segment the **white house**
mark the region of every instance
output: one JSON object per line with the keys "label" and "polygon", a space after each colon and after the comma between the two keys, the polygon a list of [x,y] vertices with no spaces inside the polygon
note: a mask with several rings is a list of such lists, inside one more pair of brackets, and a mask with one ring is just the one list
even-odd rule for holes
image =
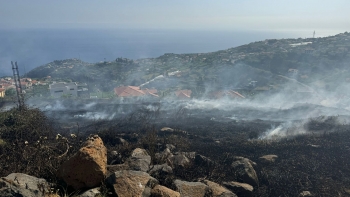
{"label": "white house", "polygon": [[49,85],[50,92],[51,96],[56,98],[64,95],[71,96],[75,97],[78,96],[78,88],[77,83],[73,82],[68,83],[62,82],[58,82],[60,83],[54,83]]}

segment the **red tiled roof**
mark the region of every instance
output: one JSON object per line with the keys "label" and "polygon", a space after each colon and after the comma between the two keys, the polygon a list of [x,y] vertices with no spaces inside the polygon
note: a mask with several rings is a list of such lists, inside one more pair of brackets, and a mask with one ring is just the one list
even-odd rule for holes
{"label": "red tiled roof", "polygon": [[232,90],[218,90],[220,91],[215,91],[211,93],[211,97],[217,99],[219,99],[225,96],[228,96],[230,98],[245,98],[244,96],[237,92]]}
{"label": "red tiled roof", "polygon": [[148,89],[142,90],[138,87],[134,86],[119,86],[121,87],[114,88],[114,90],[115,94],[119,97],[133,97],[138,96],[151,95],[157,97],[159,96],[157,94],[156,96],[157,90],[153,89]]}
{"label": "red tiled roof", "polygon": [[0,88],[0,92],[2,92],[6,90],[4,88]]}

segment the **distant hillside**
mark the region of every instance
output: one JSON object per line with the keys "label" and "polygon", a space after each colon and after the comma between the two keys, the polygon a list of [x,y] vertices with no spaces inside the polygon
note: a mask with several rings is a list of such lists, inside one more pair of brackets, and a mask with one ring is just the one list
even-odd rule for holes
{"label": "distant hillside", "polygon": [[320,38],[294,39],[272,39],[255,42],[237,47],[209,53],[177,54],[169,53],[156,58],[151,58],[134,60],[119,58],[112,62],[103,62],[95,64],[86,63],[76,59],[61,60],[52,62],[34,69],[28,73],[28,77],[39,78],[50,76],[54,79],[70,80],[89,83],[106,91],[111,91],[116,85],[139,85],[144,84],[145,87],[155,87],[164,90],[182,88],[190,88],[196,93],[202,93],[209,88],[240,88],[247,87],[252,81],[256,81],[256,87],[269,87],[280,88],[286,80],[278,76],[285,76],[313,86],[331,89],[342,83],[348,82],[350,78],[350,33],[345,32],[334,36]]}

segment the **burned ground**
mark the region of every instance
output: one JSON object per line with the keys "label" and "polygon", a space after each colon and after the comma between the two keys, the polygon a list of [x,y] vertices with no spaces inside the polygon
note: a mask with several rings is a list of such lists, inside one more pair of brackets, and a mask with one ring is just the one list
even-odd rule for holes
{"label": "burned ground", "polygon": [[[103,106],[113,112],[112,104],[100,103],[93,108],[83,110],[78,108],[64,109],[42,113],[40,110],[28,111],[24,114],[13,110],[5,113],[2,122],[1,138],[7,143],[0,146],[1,150],[1,166],[0,177],[5,176],[12,172],[21,172],[36,176],[45,178],[51,181],[56,181],[55,171],[64,158],[71,156],[80,146],[82,141],[90,134],[98,134],[103,140],[108,150],[108,163],[113,162],[122,163],[136,146],[144,148],[153,156],[164,149],[166,144],[174,144],[178,151],[193,151],[209,159],[211,163],[195,160],[190,164],[182,168],[175,168],[173,174],[166,177],[157,177],[161,184],[172,188],[172,180],[178,178],[189,181],[205,178],[220,183],[227,181],[241,181],[230,167],[235,156],[242,156],[257,162],[256,170],[259,180],[259,186],[254,188],[254,196],[296,196],[303,191],[309,191],[316,196],[344,196],[349,195],[350,171],[348,159],[350,155],[350,127],[346,122],[338,121],[341,116],[320,116],[294,122],[303,124],[303,128],[309,132],[305,134],[277,139],[259,139],[266,131],[283,123],[281,119],[275,120],[267,120],[261,115],[269,112],[255,112],[251,109],[231,111],[192,109],[178,107],[171,110],[162,110],[159,104],[131,105],[124,105],[119,115],[109,119],[89,119],[75,115],[99,109]],[[34,133],[21,133],[12,121],[24,115],[32,118],[19,126],[33,125]],[[270,154],[278,155],[278,159],[274,163],[266,164],[259,162],[259,157]],[[244,112],[263,117],[260,119],[241,119],[232,117],[244,117]],[[270,115],[288,116],[289,110],[273,110]],[[164,127],[174,128],[173,133],[163,133],[159,131]],[[111,152],[117,150],[121,156],[117,162]],[[120,137],[128,141],[127,145],[120,143]],[[66,143],[71,147],[66,154]],[[73,132],[77,138],[70,137]],[[27,114],[36,114],[35,118]],[[57,139],[58,132],[62,137]],[[160,162],[154,159],[153,164]],[[16,135],[9,135],[11,132]],[[35,153],[35,158],[31,153]]]}

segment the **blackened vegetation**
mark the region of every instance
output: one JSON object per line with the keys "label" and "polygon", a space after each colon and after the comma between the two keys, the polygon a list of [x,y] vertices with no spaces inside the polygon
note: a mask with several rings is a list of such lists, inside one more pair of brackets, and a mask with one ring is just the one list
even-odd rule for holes
{"label": "blackened vegetation", "polygon": [[[156,177],[162,185],[173,188],[172,181],[178,179],[189,181],[194,181],[205,178],[219,183],[226,181],[242,181],[236,175],[231,166],[235,156],[241,156],[251,159],[259,164],[255,167],[259,180],[259,186],[254,189],[254,196],[297,196],[301,192],[307,190],[316,196],[341,196],[350,195],[347,193],[350,183],[350,129],[349,125],[338,124],[334,117],[322,117],[310,119],[306,125],[307,129],[313,131],[308,134],[284,139],[278,141],[268,140],[256,140],[257,137],[270,128],[275,122],[258,120],[248,121],[241,121],[231,120],[219,121],[213,120],[209,117],[192,116],[189,110],[175,110],[173,115],[164,114],[158,109],[152,111],[141,107],[132,114],[111,120],[96,120],[85,124],[77,123],[72,127],[67,128],[60,125],[53,124],[54,120],[49,120],[40,110],[25,108],[21,111],[14,109],[0,114],[0,177],[6,176],[13,172],[21,172],[46,179],[61,184],[56,178],[56,171],[63,160],[69,158],[80,146],[82,141],[91,133],[97,133],[103,140],[108,150],[108,164],[122,163],[129,157],[132,150],[137,147],[145,148],[152,157],[153,164],[161,164],[165,161],[155,159],[155,154],[164,150],[166,144],[172,144],[176,146],[176,151],[185,152],[195,151],[197,155],[190,164],[172,169],[174,174],[157,174]],[[275,163],[267,164],[259,163],[259,156],[274,154],[279,156]],[[173,134],[160,134],[159,129],[166,126],[174,129]],[[127,140],[125,144],[120,138]],[[71,137],[72,132],[77,136]]]}

